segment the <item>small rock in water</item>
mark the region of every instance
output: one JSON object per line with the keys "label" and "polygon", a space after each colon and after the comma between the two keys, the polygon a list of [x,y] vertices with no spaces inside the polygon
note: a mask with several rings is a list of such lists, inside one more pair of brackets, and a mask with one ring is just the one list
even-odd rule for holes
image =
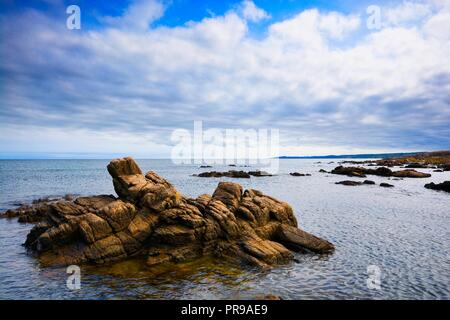
{"label": "small rock in water", "polygon": [[339,184],[349,186],[357,186],[362,185],[362,183],[357,181],[354,181],[347,180],[343,181],[337,182],[334,184]]}
{"label": "small rock in water", "polygon": [[271,176],[273,175],[265,171],[249,171],[248,173],[249,175],[259,177]]}
{"label": "small rock in water", "polygon": [[387,183],[380,183],[380,186],[383,187],[390,188],[395,186]]}
{"label": "small rock in water", "polygon": [[373,185],[375,185],[375,182],[370,180],[366,180],[362,183],[364,184]]}
{"label": "small rock in water", "polygon": [[413,178],[424,178],[431,177],[431,174],[420,172],[413,169],[406,169],[398,171],[392,171],[391,169],[384,167],[380,167],[376,169],[370,169],[362,167],[348,167],[338,166],[330,172],[333,174],[346,175],[352,177],[352,176],[359,177],[366,177],[366,175],[374,175],[386,177],[390,177]]}
{"label": "small rock in water", "polygon": [[441,191],[450,192],[450,181],[445,181],[445,182],[438,184],[432,183],[434,182],[425,185],[424,187],[428,189],[436,190]]}
{"label": "small rock in water", "polygon": [[225,172],[212,171],[210,172],[204,172],[197,175],[195,176],[202,177],[221,177],[240,178],[250,178],[250,175],[247,173],[243,171],[229,170],[231,171]]}
{"label": "small rock in water", "polygon": [[291,176],[311,176],[311,174],[305,174],[297,172],[290,173]]}

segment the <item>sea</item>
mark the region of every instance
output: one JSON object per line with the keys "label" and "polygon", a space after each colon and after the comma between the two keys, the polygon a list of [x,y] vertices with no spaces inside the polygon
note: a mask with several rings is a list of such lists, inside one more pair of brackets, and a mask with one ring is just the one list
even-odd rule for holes
{"label": "sea", "polygon": [[[216,178],[203,178],[192,176],[205,171],[250,170],[259,169],[254,165],[232,168],[226,165],[216,165],[212,168],[199,168],[198,164],[175,164],[170,160],[136,160],[144,171],[154,171],[171,182],[185,196],[194,197],[206,193],[212,193],[220,181],[233,181],[289,203],[294,209],[300,228],[330,241],[335,245],[336,251],[331,255],[295,254],[295,261],[266,270],[230,265],[222,261],[203,259],[182,264],[169,271],[160,273],[148,269],[143,259],[134,259],[101,266],[80,265],[80,289],[66,285],[70,276],[66,268],[44,268],[22,244],[33,225],[18,223],[16,219],[0,218],[0,299],[251,299],[270,294],[287,299],[450,299],[450,194],[423,188],[426,183],[450,180],[450,172],[435,172],[431,169],[417,169],[432,174],[432,178],[395,180],[383,177],[368,176],[376,185],[347,186],[334,183],[343,180],[365,180],[319,172],[320,168],[329,171],[338,165],[344,159],[280,159],[278,174],[268,177],[252,177],[248,179]],[[106,169],[109,160],[0,160],[0,212],[43,197],[59,197],[67,194],[78,195],[115,194],[110,177]],[[312,176],[292,177],[290,172],[308,173]],[[380,182],[392,183],[393,188],[379,187]]]}

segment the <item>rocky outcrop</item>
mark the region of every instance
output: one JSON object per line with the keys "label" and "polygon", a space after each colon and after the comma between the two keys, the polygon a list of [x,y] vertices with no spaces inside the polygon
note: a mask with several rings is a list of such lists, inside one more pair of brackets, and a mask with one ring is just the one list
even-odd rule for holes
{"label": "rocky outcrop", "polygon": [[450,192],[450,181],[445,181],[445,182],[437,184],[433,183],[434,182],[425,185],[424,187],[428,189],[436,190],[441,191]]}
{"label": "rocky outcrop", "polygon": [[234,262],[266,267],[293,259],[293,251],[321,253],[331,253],[334,249],[332,244],[297,228],[297,221],[292,209],[288,204],[265,195],[259,191],[250,189],[244,191],[239,184],[228,182],[221,182],[212,195],[202,195],[194,199],[184,197],[167,181],[151,171],[144,175],[134,160],[130,158],[114,159],[108,166],[118,198],[111,196],[83,197],[71,201],[61,200],[48,204],[47,210],[39,214],[39,223],[35,225],[28,235],[24,245],[36,253],[43,265],[64,265],[86,263],[101,264],[134,256],[145,256],[148,266],[167,265],[204,256],[211,256]]}
{"label": "rocky outcrop", "polygon": [[370,169],[362,167],[350,167],[338,166],[330,172],[334,174],[344,175],[352,177],[366,177],[366,175],[373,175],[386,177],[390,177],[415,178],[424,178],[431,177],[431,174],[419,172],[413,169],[408,169],[397,171],[393,171],[390,169],[385,167],[381,167],[374,169]]}

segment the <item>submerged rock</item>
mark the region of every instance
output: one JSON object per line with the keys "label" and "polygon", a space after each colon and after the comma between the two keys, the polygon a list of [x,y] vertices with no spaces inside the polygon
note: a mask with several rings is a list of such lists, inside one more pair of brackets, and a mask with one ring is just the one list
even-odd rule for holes
{"label": "submerged rock", "polygon": [[366,180],[363,182],[347,180],[343,181],[337,182],[334,184],[339,184],[349,186],[369,185],[375,185],[375,182],[370,180]]}
{"label": "submerged rock", "polygon": [[433,183],[434,182],[425,185],[424,187],[428,189],[436,190],[441,191],[450,192],[450,181],[445,181],[445,182],[437,184]]}
{"label": "submerged rock", "polygon": [[187,198],[181,195],[170,183],[152,171],[144,175],[134,160],[130,158],[114,159],[108,166],[118,198],[110,196],[83,197],[70,201],[62,200],[49,204],[46,211],[40,213],[40,221],[29,233],[25,243],[26,247],[35,252],[44,265],[65,265],[85,263],[101,264],[138,255],[146,257],[148,266],[168,265],[205,256],[217,257],[228,261],[264,267],[293,260],[293,251],[321,253],[331,253],[335,248],[331,243],[297,228],[297,221],[291,207],[286,203],[265,195],[259,191],[250,189],[244,191],[240,185],[232,182],[221,182],[212,195],[202,195],[195,199]]}

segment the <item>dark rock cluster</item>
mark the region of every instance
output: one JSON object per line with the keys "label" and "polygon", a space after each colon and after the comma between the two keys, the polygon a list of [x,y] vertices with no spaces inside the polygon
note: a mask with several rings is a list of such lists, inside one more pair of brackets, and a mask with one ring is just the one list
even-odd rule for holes
{"label": "dark rock cluster", "polygon": [[419,172],[413,169],[408,169],[396,171],[392,171],[391,169],[384,167],[380,167],[376,169],[370,169],[362,167],[349,167],[339,166],[331,171],[332,174],[336,174],[357,177],[366,177],[366,175],[373,175],[387,177],[412,178],[424,178],[431,177],[431,174]]}
{"label": "dark rock cluster", "polygon": [[211,177],[216,178],[220,177],[241,178],[250,178],[251,176],[260,177],[272,176],[273,175],[264,171],[251,171],[247,172],[240,170],[241,171],[233,170],[228,170],[230,171],[223,172],[215,171],[205,172],[198,174],[194,174],[194,176],[201,177]]}
{"label": "dark rock cluster", "polygon": [[428,184],[427,183],[424,187],[428,189],[436,190],[441,191],[450,192],[450,181],[444,181],[446,182],[436,184],[432,182]]}

